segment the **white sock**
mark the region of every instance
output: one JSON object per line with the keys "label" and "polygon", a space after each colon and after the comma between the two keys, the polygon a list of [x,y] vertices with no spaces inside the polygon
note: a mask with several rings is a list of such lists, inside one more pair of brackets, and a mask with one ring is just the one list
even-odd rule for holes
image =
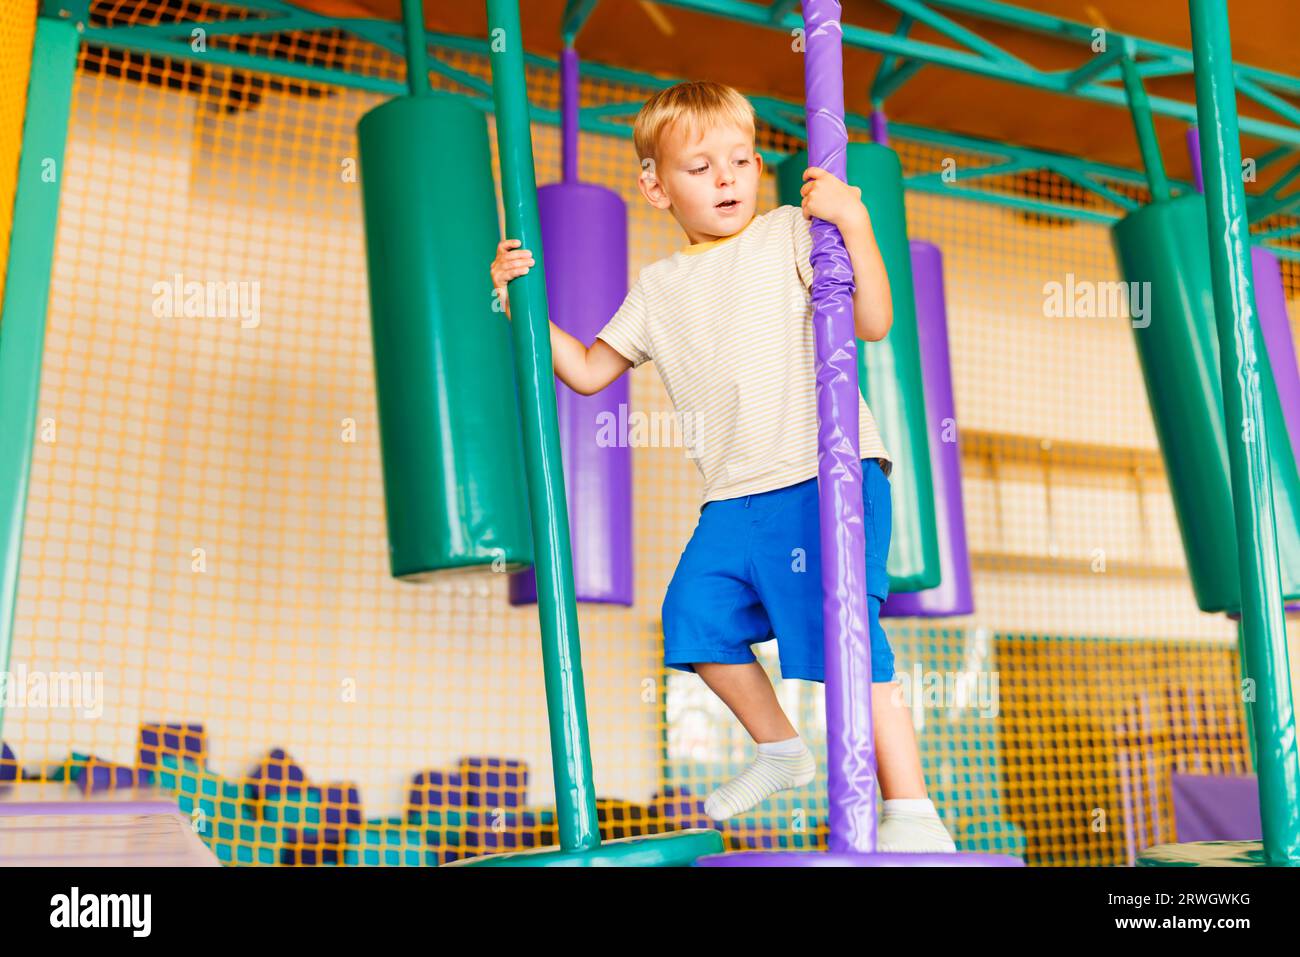
{"label": "white sock", "polygon": [[[880,820],[877,836],[877,850],[883,852],[950,853],[956,851],[955,842],[928,800],[922,799],[900,799],[905,808],[898,808],[895,801],[885,801],[885,811]],[[920,805],[930,805],[926,809]]]}
{"label": "white sock", "polygon": [[816,763],[814,757],[798,737],[792,740],[798,749],[792,753],[771,753],[772,746],[779,748],[793,747],[791,741],[760,744],[758,756],[750,766],[734,779],[722,785],[706,798],[705,811],[712,819],[721,821],[749,810],[775,793],[807,784],[816,776]]}
{"label": "white sock", "polygon": [[927,817],[938,817],[936,809],[933,804],[931,799],[925,798],[921,799],[887,799],[882,802],[882,810],[884,815],[899,814],[906,814]]}
{"label": "white sock", "polygon": [[806,747],[799,736],[794,737],[783,741],[760,743],[758,749],[760,753],[790,755],[798,754]]}

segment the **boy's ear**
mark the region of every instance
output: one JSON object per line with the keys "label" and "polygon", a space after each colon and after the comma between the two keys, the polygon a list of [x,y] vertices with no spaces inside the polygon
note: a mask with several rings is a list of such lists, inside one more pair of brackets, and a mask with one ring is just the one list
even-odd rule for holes
{"label": "boy's ear", "polygon": [[639,190],[649,203],[657,208],[665,209],[670,206],[671,202],[658,178],[655,161],[651,158],[647,158],[642,161],[642,168],[638,181]]}
{"label": "boy's ear", "polygon": [[758,175],[761,177],[764,163],[761,153],[756,150],[754,152],[754,157]]}

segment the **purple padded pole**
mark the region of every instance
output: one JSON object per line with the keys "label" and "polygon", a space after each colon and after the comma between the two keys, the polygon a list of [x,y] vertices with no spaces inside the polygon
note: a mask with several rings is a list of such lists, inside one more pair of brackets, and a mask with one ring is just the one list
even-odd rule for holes
{"label": "purple padded pole", "polygon": [[[625,375],[597,394],[583,397],[556,378],[557,402],[573,562],[576,601],[633,605],[632,470],[628,431],[629,378]],[[564,182],[539,188],[538,203],[550,314],[557,325],[585,343],[593,340],[624,300],[627,290],[628,237],[626,204],[618,194],[602,187],[578,182],[578,57],[570,46],[562,56]],[[510,602],[514,605],[537,602],[536,574],[531,568],[510,576]]]}
{"label": "purple padded pole", "polygon": [[[1257,312],[1259,316],[1265,351],[1270,364],[1294,455],[1300,453],[1300,373],[1287,309],[1284,284],[1279,260],[1272,252],[1262,246],[1251,244],[1251,254]],[[1186,132],[1186,142],[1197,192],[1204,192],[1204,181],[1198,128],[1192,125]],[[1287,613],[1300,613],[1300,602],[1284,606]]]}
{"label": "purple padded pole", "polygon": [[973,591],[963,503],[960,451],[952,381],[943,282],[943,263],[940,248],[928,242],[913,239],[910,243],[928,422],[928,442],[936,493],[935,510],[940,549],[941,582],[936,587],[920,591],[891,593],[882,607],[881,617],[938,617],[968,615],[974,611]]}
{"label": "purple padded pole", "polygon": [[[859,390],[853,306],[854,268],[837,226],[814,217],[811,225],[813,278],[812,289],[818,419],[819,511],[822,569],[830,852],[874,853],[876,843],[875,760],[871,706],[871,671],[865,567],[865,538],[859,434]],[[803,5],[806,47],[805,60],[806,117],[809,164],[847,180],[847,133],[844,121],[840,4],[837,0],[806,0]]]}
{"label": "purple padded pole", "polygon": [[563,182],[570,183],[578,181],[579,103],[579,63],[576,51],[572,46],[567,46],[562,50],[561,65],[562,152],[563,172]]}
{"label": "purple padded pole", "polygon": [[[940,551],[941,581],[937,587],[915,592],[891,592],[882,607],[881,617],[942,617],[968,615],[975,610],[964,514],[960,458],[947,329],[942,254],[934,244],[911,239],[910,246],[927,415],[928,445],[936,494],[935,509]],[[883,108],[877,106],[870,115],[872,139],[879,145],[888,146],[888,127]],[[951,424],[951,441],[946,441]]]}
{"label": "purple padded pole", "polygon": [[[840,233],[832,223],[812,219],[814,281],[812,287],[819,458],[819,513],[822,566],[829,829],[828,851],[759,852],[705,855],[694,861],[700,867],[809,867],[944,866],[1021,867],[1024,860],[1010,855],[951,853],[884,853],[876,851],[875,761],[871,704],[871,677],[865,571],[865,538],[858,422],[857,342],[853,320],[853,268]],[[847,133],[844,122],[840,13],[839,0],[804,0],[802,7],[806,41],[805,76],[809,163],[845,180]]]}

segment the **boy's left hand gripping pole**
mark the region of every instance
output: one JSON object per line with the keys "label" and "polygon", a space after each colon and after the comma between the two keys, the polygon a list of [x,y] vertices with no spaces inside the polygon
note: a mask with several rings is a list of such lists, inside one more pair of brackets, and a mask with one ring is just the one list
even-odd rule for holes
{"label": "boy's left hand gripping pole", "polygon": [[600,844],[588,733],[568,519],[557,410],[543,254],[529,120],[523,42],[517,0],[486,0],[489,44],[506,233],[535,255],[536,267],[508,284],[531,521],[556,798],[560,846],[568,850],[594,848]]}

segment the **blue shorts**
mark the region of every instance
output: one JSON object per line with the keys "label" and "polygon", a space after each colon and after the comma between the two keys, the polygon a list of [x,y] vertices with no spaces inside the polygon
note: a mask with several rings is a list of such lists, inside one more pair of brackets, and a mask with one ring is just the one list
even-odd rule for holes
{"label": "blue shorts", "polygon": [[[667,590],[662,610],[665,665],[679,670],[693,671],[692,662],[750,663],[756,660],[750,645],[777,639],[782,678],[824,681],[824,659],[818,481],[816,477],[794,485],[741,497],[706,502]],[[872,681],[890,681],[894,674],[894,657],[878,613],[890,587],[886,566],[892,523],[891,485],[876,458],[862,459],[867,582]]]}

